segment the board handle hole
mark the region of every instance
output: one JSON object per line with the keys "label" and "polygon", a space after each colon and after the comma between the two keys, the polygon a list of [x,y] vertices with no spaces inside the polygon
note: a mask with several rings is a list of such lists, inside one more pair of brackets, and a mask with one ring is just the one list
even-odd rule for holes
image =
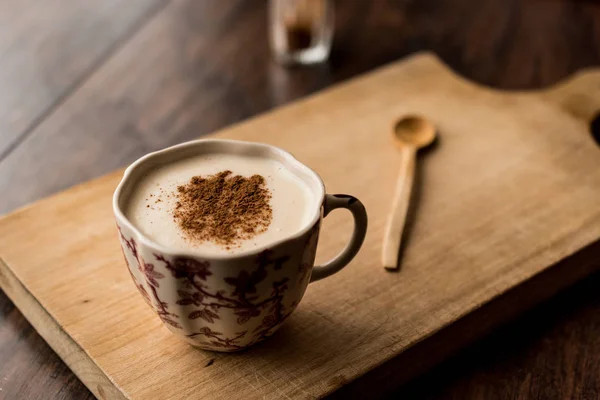
{"label": "board handle hole", "polygon": [[598,145],[600,146],[600,111],[599,111],[592,120],[590,124],[590,131],[592,135],[592,136]]}

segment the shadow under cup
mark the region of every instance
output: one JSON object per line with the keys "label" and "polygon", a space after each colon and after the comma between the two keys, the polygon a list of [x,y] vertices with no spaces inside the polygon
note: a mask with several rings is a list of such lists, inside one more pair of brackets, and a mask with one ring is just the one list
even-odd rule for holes
{"label": "shadow under cup", "polygon": [[[236,351],[256,343],[272,334],[294,310],[302,298],[309,283],[333,274],[345,266],[359,250],[366,232],[366,213],[361,203],[352,196],[342,195],[326,195],[323,183],[318,175],[287,152],[269,145],[237,141],[208,139],[189,142],[147,155],[132,164],[127,170],[113,197],[113,209],[127,266],[138,291],[171,332],[195,346],[208,350],[221,351]],[[139,180],[151,169],[189,157],[208,154],[235,154],[276,160],[304,182],[314,195],[313,214],[308,223],[296,233],[259,248],[225,255],[206,255],[191,249],[185,252],[164,247],[145,236],[125,217],[124,209]],[[349,208],[355,219],[355,230],[349,245],[334,260],[322,267],[313,267],[322,217],[332,210],[340,207]]]}

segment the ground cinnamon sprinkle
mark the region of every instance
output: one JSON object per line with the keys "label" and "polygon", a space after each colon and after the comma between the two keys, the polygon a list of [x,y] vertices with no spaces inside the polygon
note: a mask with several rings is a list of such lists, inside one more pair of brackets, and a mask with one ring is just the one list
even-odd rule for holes
{"label": "ground cinnamon sprinkle", "polygon": [[187,184],[178,186],[176,194],[177,200],[173,214],[175,220],[186,236],[193,240],[202,241],[210,241],[227,246],[234,246],[242,240],[248,239],[266,230],[271,222],[272,216],[272,210],[269,202],[271,194],[265,183],[265,178],[259,175],[254,175],[248,178],[238,175],[232,176],[232,172],[227,170],[207,177],[194,176]]}

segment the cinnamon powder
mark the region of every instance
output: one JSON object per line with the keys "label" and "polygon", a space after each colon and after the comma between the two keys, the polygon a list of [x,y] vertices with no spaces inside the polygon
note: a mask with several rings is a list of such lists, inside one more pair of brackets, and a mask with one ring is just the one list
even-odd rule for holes
{"label": "cinnamon powder", "polygon": [[249,239],[258,234],[266,231],[272,219],[272,210],[270,203],[271,194],[265,183],[264,177],[259,175],[248,177],[237,175],[233,176],[231,171],[227,170],[207,177],[194,176],[187,184],[178,186],[176,195],[177,201],[173,214],[174,219],[187,237],[192,240],[199,241],[210,241],[227,246],[234,246],[243,240]]}

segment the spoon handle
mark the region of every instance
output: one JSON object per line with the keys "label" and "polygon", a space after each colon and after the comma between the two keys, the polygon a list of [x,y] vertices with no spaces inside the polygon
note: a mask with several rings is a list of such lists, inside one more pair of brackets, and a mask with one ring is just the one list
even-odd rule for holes
{"label": "spoon handle", "polygon": [[388,221],[383,242],[382,261],[384,267],[388,270],[399,270],[399,255],[401,244],[402,234],[408,210],[415,169],[415,164],[416,148],[407,146],[402,148],[401,153],[401,164],[391,211],[391,216]]}

